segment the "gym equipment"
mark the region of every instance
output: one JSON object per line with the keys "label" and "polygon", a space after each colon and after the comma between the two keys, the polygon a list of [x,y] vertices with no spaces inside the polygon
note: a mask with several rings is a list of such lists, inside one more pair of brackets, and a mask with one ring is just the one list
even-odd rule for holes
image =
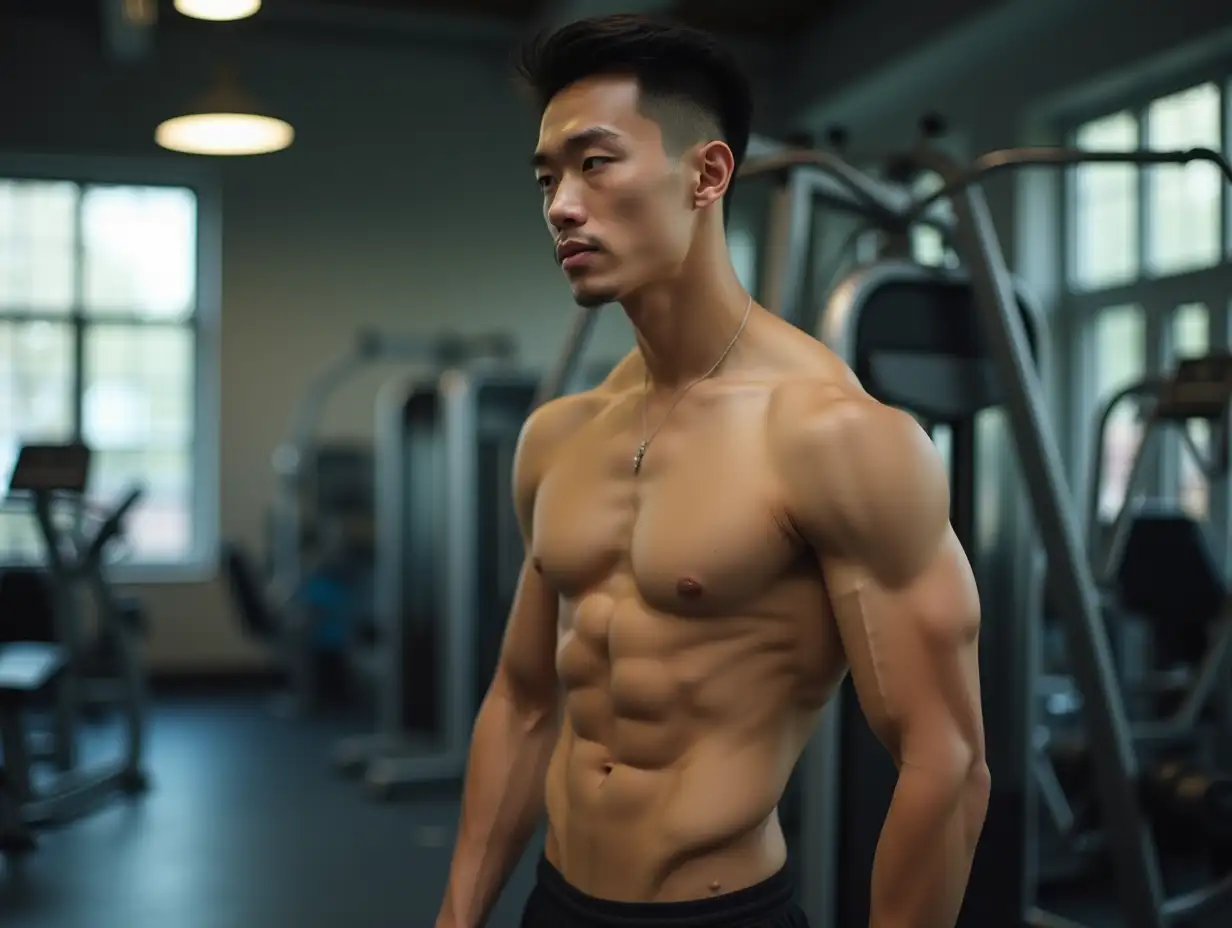
{"label": "gym equipment", "polygon": [[1224,844],[1232,840],[1232,776],[1216,774],[1206,770],[1200,765],[1179,760],[1167,760],[1156,765],[1147,772],[1144,778],[1144,789],[1147,804],[1154,807],[1158,818],[1171,820],[1180,833],[1191,840],[1196,836]]}
{"label": "gym equipment", "polygon": [[383,669],[377,734],[343,741],[335,751],[334,764],[342,770],[363,770],[365,787],[374,797],[387,798],[400,789],[460,777],[465,769],[472,725],[480,702],[491,681],[522,561],[521,536],[513,513],[511,480],[514,451],[521,428],[535,401],[538,381],[513,373],[451,369],[435,380],[399,379],[382,390],[377,435],[379,493],[377,566],[377,621]]}
{"label": "gym equipment", "polygon": [[[277,447],[272,460],[278,482],[270,522],[270,586],[274,603],[265,610],[277,619],[277,652],[291,679],[293,709],[304,711],[312,705],[317,686],[314,671],[314,624],[300,597],[307,572],[303,559],[303,484],[311,476],[310,467],[330,464],[314,454],[315,434],[327,403],[334,393],[364,369],[379,363],[395,363],[437,370],[460,364],[487,362],[506,363],[516,355],[516,341],[504,334],[468,336],[450,335],[436,337],[394,336],[366,330],[359,332],[352,346],[312,378],[293,411],[287,439]],[[346,480],[333,480],[334,485],[346,486]],[[355,500],[343,500],[352,508]]]}
{"label": "gym equipment", "polygon": [[[1225,736],[1232,735],[1232,603],[1222,567],[1201,524],[1177,508],[1145,507],[1139,495],[1147,460],[1166,434],[1179,437],[1213,490],[1229,473],[1228,428],[1232,407],[1232,354],[1221,352],[1179,361],[1173,375],[1129,385],[1105,404],[1097,432],[1100,438],[1117,404],[1128,397],[1138,400],[1143,416],[1143,436],[1130,469],[1123,504],[1114,520],[1107,544],[1101,547],[1096,507],[1102,472],[1102,439],[1093,453],[1090,492],[1091,543],[1099,575],[1112,596],[1116,623],[1123,627],[1136,620],[1145,630],[1152,653],[1145,666],[1127,666],[1123,674],[1128,688],[1151,696],[1169,688],[1180,697],[1169,719],[1136,726],[1135,735],[1139,740],[1162,742],[1187,738],[1218,695]],[[1212,454],[1205,454],[1195,446],[1187,425],[1197,419],[1210,425]]]}
{"label": "gym equipment", "polygon": [[[143,495],[140,487],[131,489],[88,538],[82,531],[68,532],[57,526],[53,511],[56,494],[65,494],[78,503],[86,488],[91,452],[84,444],[26,445],[20,450],[10,481],[9,494],[29,493],[45,544],[47,574],[53,595],[53,627],[38,633],[51,641],[11,643],[0,648],[0,727],[3,731],[5,806],[18,821],[5,822],[10,831],[64,822],[77,817],[116,792],[133,796],[149,788],[144,766],[146,683],[134,642],[136,630],[129,611],[107,582],[105,567],[106,548],[122,531],[125,519]],[[92,767],[78,767],[74,739],[81,707],[82,662],[88,652],[80,606],[80,593],[87,589],[94,595],[101,630],[108,641],[114,666],[117,704],[123,709],[124,749],[119,759]],[[31,769],[33,763],[23,717],[32,697],[46,690],[53,691],[53,754],[60,771],[47,787],[35,782]],[[5,622],[11,618],[27,635],[40,620],[21,619],[28,601],[0,602],[0,636],[5,636]]]}
{"label": "gym equipment", "polygon": [[43,694],[59,675],[67,662],[66,648],[56,644],[20,641],[0,646],[0,749],[3,753],[4,763],[0,765],[0,858],[20,857],[34,850],[37,845],[33,834],[26,820],[25,795],[18,779],[9,773],[9,769],[26,770],[33,763],[28,751],[28,735],[22,723],[22,716],[33,699]]}
{"label": "gym equipment", "polygon": [[[937,192],[913,204],[907,190],[874,180],[829,152],[794,149],[747,162],[744,175],[791,169],[802,173],[813,193],[809,201],[861,217],[894,240],[906,236],[912,225],[945,198],[953,205],[954,223],[941,221],[964,266],[983,348],[1003,392],[1008,428],[1047,563],[1048,575],[1063,607],[1068,651],[1084,706],[1097,794],[1116,876],[1124,922],[1129,928],[1159,928],[1215,904],[1220,891],[1168,901],[1138,792],[1137,760],[1115,678],[1095,580],[1084,552],[1023,315],[979,185],[989,174],[1026,165],[1063,167],[1082,163],[1177,164],[1197,160],[1213,161],[1232,180],[1232,168],[1215,152],[1201,148],[1185,152],[1089,152],[1071,149],[1029,148],[991,152],[965,167],[928,144],[899,160],[936,173],[945,181]],[[1036,800],[1034,779],[1028,772],[1035,729],[1029,686],[1033,677],[1015,672],[1035,657],[1031,631],[1039,616],[1028,615],[1005,632],[1023,637],[1022,657],[1003,665],[986,682],[1010,676],[1022,687],[1012,698],[1012,726],[1000,731],[991,720],[987,728],[994,794],[982,846],[1008,858],[999,879],[979,891],[987,877],[976,867],[962,920],[973,925],[1055,924],[1055,918],[1035,908],[1031,828]],[[839,697],[830,704],[804,756],[802,870],[811,876],[802,899],[807,914],[820,925],[840,922],[852,884],[840,877],[844,841],[835,809],[841,785],[836,775],[844,722],[853,701]],[[840,285],[818,330],[857,368],[861,360],[852,356],[850,285]],[[902,398],[927,398],[925,381],[905,383]],[[985,614],[984,633],[996,641],[1002,616]],[[1022,568],[1042,587],[1036,559],[1027,557]],[[867,833],[881,828],[881,818],[869,818],[858,826]],[[810,272],[806,263],[796,263],[789,270],[802,278]]]}

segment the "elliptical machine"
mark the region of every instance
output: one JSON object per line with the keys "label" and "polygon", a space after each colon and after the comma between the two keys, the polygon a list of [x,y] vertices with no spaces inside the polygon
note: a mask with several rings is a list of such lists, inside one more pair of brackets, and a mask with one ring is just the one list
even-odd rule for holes
{"label": "elliptical machine", "polygon": [[[105,577],[104,556],[108,545],[122,533],[124,522],[144,491],[134,486],[88,537],[81,531],[65,531],[53,519],[53,501],[63,494],[78,502],[86,488],[91,452],[84,444],[23,446],[10,479],[9,494],[28,494],[45,544],[45,574],[51,596],[50,623],[27,613],[34,604],[25,596],[0,604],[0,770],[0,854],[19,855],[35,848],[30,829],[68,822],[94,809],[101,801],[116,794],[137,795],[150,785],[144,767],[146,679],[136,651],[137,627],[130,608],[117,596]],[[114,701],[122,716],[124,746],[119,758],[85,767],[78,764],[75,736],[82,707],[83,668],[91,646],[84,632],[80,596],[87,588],[94,595],[100,634],[109,645]],[[44,696],[50,696],[53,716],[50,751],[37,751],[25,724],[29,709]],[[51,759],[57,771],[46,779],[34,776],[33,766],[41,759]]]}

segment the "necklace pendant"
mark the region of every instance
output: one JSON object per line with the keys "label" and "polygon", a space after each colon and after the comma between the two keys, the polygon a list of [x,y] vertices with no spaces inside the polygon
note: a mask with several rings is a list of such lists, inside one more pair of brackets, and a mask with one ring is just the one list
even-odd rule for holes
{"label": "necklace pendant", "polygon": [[636,476],[640,471],[647,446],[647,442],[643,441],[639,445],[633,459],[633,465],[632,470]]}

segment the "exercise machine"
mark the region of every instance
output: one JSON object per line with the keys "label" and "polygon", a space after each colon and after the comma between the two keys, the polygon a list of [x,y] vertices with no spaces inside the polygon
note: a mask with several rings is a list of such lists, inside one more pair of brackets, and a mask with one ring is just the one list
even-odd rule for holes
{"label": "exercise machine", "polygon": [[[150,785],[144,766],[146,680],[136,647],[136,632],[130,613],[106,579],[107,548],[122,532],[125,521],[143,494],[138,486],[129,491],[90,534],[57,526],[55,507],[58,495],[67,495],[70,503],[79,504],[86,489],[91,453],[85,444],[27,445],[20,450],[10,481],[9,494],[29,494],[44,542],[47,576],[53,596],[52,627],[43,629],[20,615],[28,600],[0,603],[0,651],[0,747],[3,751],[3,774],[0,778],[0,848],[19,851],[31,848],[27,829],[70,821],[95,807],[102,799],[118,794],[137,795]],[[100,630],[110,643],[116,703],[123,711],[123,749],[118,760],[87,766],[79,763],[75,744],[81,706],[82,664],[89,650],[80,595],[89,591],[94,598]],[[46,782],[33,774],[36,758],[25,717],[37,697],[51,695],[53,723],[51,757],[59,771]],[[13,641],[4,631],[8,620],[37,640]],[[80,516],[80,506],[73,506],[73,515]]]}
{"label": "exercise machine", "polygon": [[382,390],[377,423],[378,478],[377,625],[382,657],[378,731],[375,735],[346,740],[337,746],[333,762],[342,771],[362,772],[365,788],[373,797],[386,798],[403,789],[461,777],[465,769],[474,717],[494,672],[523,557],[521,537],[513,510],[511,481],[515,448],[523,423],[534,405],[540,381],[514,372],[454,368],[435,378],[399,378]]}
{"label": "exercise machine", "polygon": [[[1161,928],[1216,904],[1219,892],[1168,900],[1139,791],[1138,762],[1113,667],[1096,583],[1084,549],[1082,532],[1068,491],[1026,319],[979,184],[991,174],[1023,166],[1064,167],[1081,163],[1176,164],[1197,160],[1213,161],[1232,180],[1232,169],[1214,151],[1160,152],[1089,152],[1051,147],[994,151],[965,166],[928,143],[903,159],[941,176],[943,185],[916,203],[905,190],[869,177],[829,151],[789,150],[747,163],[746,174],[791,168],[805,173],[815,201],[862,219],[892,239],[902,239],[927,211],[948,198],[955,218],[946,231],[958,255],[987,370],[994,373],[1005,412],[1005,424],[1049,577],[1062,609],[1068,655],[1083,706],[1094,781],[1116,879],[1122,923],[1131,928]],[[1022,605],[1005,616],[986,610],[982,642],[1010,641],[1023,649],[983,677],[985,702],[993,792],[988,821],[975,866],[961,923],[1056,925],[1059,919],[1036,906],[1033,833],[1036,817],[1035,779],[1028,770],[1035,730],[1030,665],[1037,655],[1034,631],[1040,620],[1034,603],[1024,617]],[[839,694],[828,706],[802,761],[800,867],[810,875],[802,901],[808,916],[819,924],[845,923],[844,914],[858,911],[867,886],[845,878],[844,851],[871,842],[884,816],[838,817],[855,782],[843,776],[844,731],[853,725],[854,701]],[[862,344],[852,328],[864,314],[849,309],[878,295],[855,277],[837,288],[817,330],[857,371],[867,362],[854,354]],[[891,373],[898,403],[930,397],[938,364],[904,357],[916,367],[919,382]],[[978,536],[1000,513],[984,513],[982,496],[974,519]],[[1042,587],[1038,559],[1027,557],[1018,568]],[[891,782],[867,809],[888,807]],[[808,274],[806,264],[791,273]]]}
{"label": "exercise machine", "polygon": [[[1147,462],[1169,434],[1178,438],[1213,492],[1229,476],[1229,424],[1232,413],[1232,354],[1223,352],[1181,360],[1171,376],[1143,381],[1121,390],[1105,406],[1098,431],[1101,438],[1120,400],[1132,397],[1138,400],[1143,427],[1141,441],[1131,465],[1124,500],[1102,545],[1097,506],[1102,487],[1104,441],[1100,440],[1092,455],[1090,521],[1096,573],[1110,594],[1114,622],[1138,624],[1150,641],[1130,640],[1122,645],[1122,681],[1133,694],[1151,698],[1170,690],[1174,704],[1170,717],[1135,726],[1135,738],[1146,743],[1188,738],[1216,699],[1225,737],[1232,738],[1232,607],[1225,573],[1203,525],[1178,505],[1147,505],[1140,494]],[[1189,425],[1197,420],[1206,423],[1211,439],[1209,452],[1196,446]],[[1134,662],[1133,650],[1153,652]]]}
{"label": "exercise machine", "polygon": [[[1200,849],[1207,857],[1225,855],[1232,846],[1232,782],[1226,748],[1232,741],[1232,604],[1224,571],[1203,525],[1177,504],[1145,500],[1139,493],[1150,457],[1168,434],[1178,437],[1214,492],[1228,476],[1228,418],[1232,397],[1232,355],[1220,353],[1182,360],[1171,375],[1130,384],[1107,401],[1099,417],[1091,470],[1089,511],[1092,559],[1105,596],[1105,613],[1133,739],[1143,772],[1140,785],[1157,836],[1187,835],[1187,841],[1169,840],[1170,859]],[[1081,736],[1053,740],[1051,729],[1042,730],[1038,763],[1041,794],[1057,832],[1072,839],[1083,818],[1083,799],[1089,807],[1089,751]],[[1113,414],[1128,400],[1136,402],[1143,426],[1142,439],[1131,463],[1124,499],[1106,539],[1098,518],[1106,431]],[[1196,447],[1188,425],[1194,421],[1206,422],[1211,432],[1210,453]],[[1087,837],[1099,837],[1101,821],[1087,821]],[[1070,768],[1070,777],[1057,776],[1057,767]],[[1220,889],[1217,882],[1200,899]],[[1226,865],[1212,868],[1217,872],[1232,870]]]}
{"label": "exercise machine", "polygon": [[[392,363],[435,371],[463,364],[508,363],[516,355],[516,342],[508,335],[394,336],[370,330],[359,331],[352,345],[311,379],[292,413],[287,439],[277,447],[272,459],[277,485],[269,522],[269,582],[261,601],[240,594],[252,586],[250,569],[245,578],[233,573],[233,595],[249,627],[270,643],[290,681],[290,711],[300,713],[312,709],[319,687],[316,656],[320,622],[311,605],[312,566],[306,562],[304,549],[306,485],[334,488],[322,498],[320,493],[311,494],[325,511],[332,507],[353,518],[361,510],[369,523],[373,518],[371,493],[347,498],[347,487],[372,485],[372,457],[355,449],[319,447],[316,433],[327,404],[340,388],[374,365]],[[227,563],[244,569],[233,549]],[[365,603],[352,610],[358,614],[370,611]]]}

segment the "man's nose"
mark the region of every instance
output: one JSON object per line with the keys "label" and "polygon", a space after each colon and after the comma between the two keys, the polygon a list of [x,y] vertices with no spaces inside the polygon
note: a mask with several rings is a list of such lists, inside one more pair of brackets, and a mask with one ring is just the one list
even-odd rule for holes
{"label": "man's nose", "polygon": [[563,179],[557,186],[546,208],[545,214],[549,225],[558,231],[562,231],[579,227],[585,223],[587,217],[577,186]]}

